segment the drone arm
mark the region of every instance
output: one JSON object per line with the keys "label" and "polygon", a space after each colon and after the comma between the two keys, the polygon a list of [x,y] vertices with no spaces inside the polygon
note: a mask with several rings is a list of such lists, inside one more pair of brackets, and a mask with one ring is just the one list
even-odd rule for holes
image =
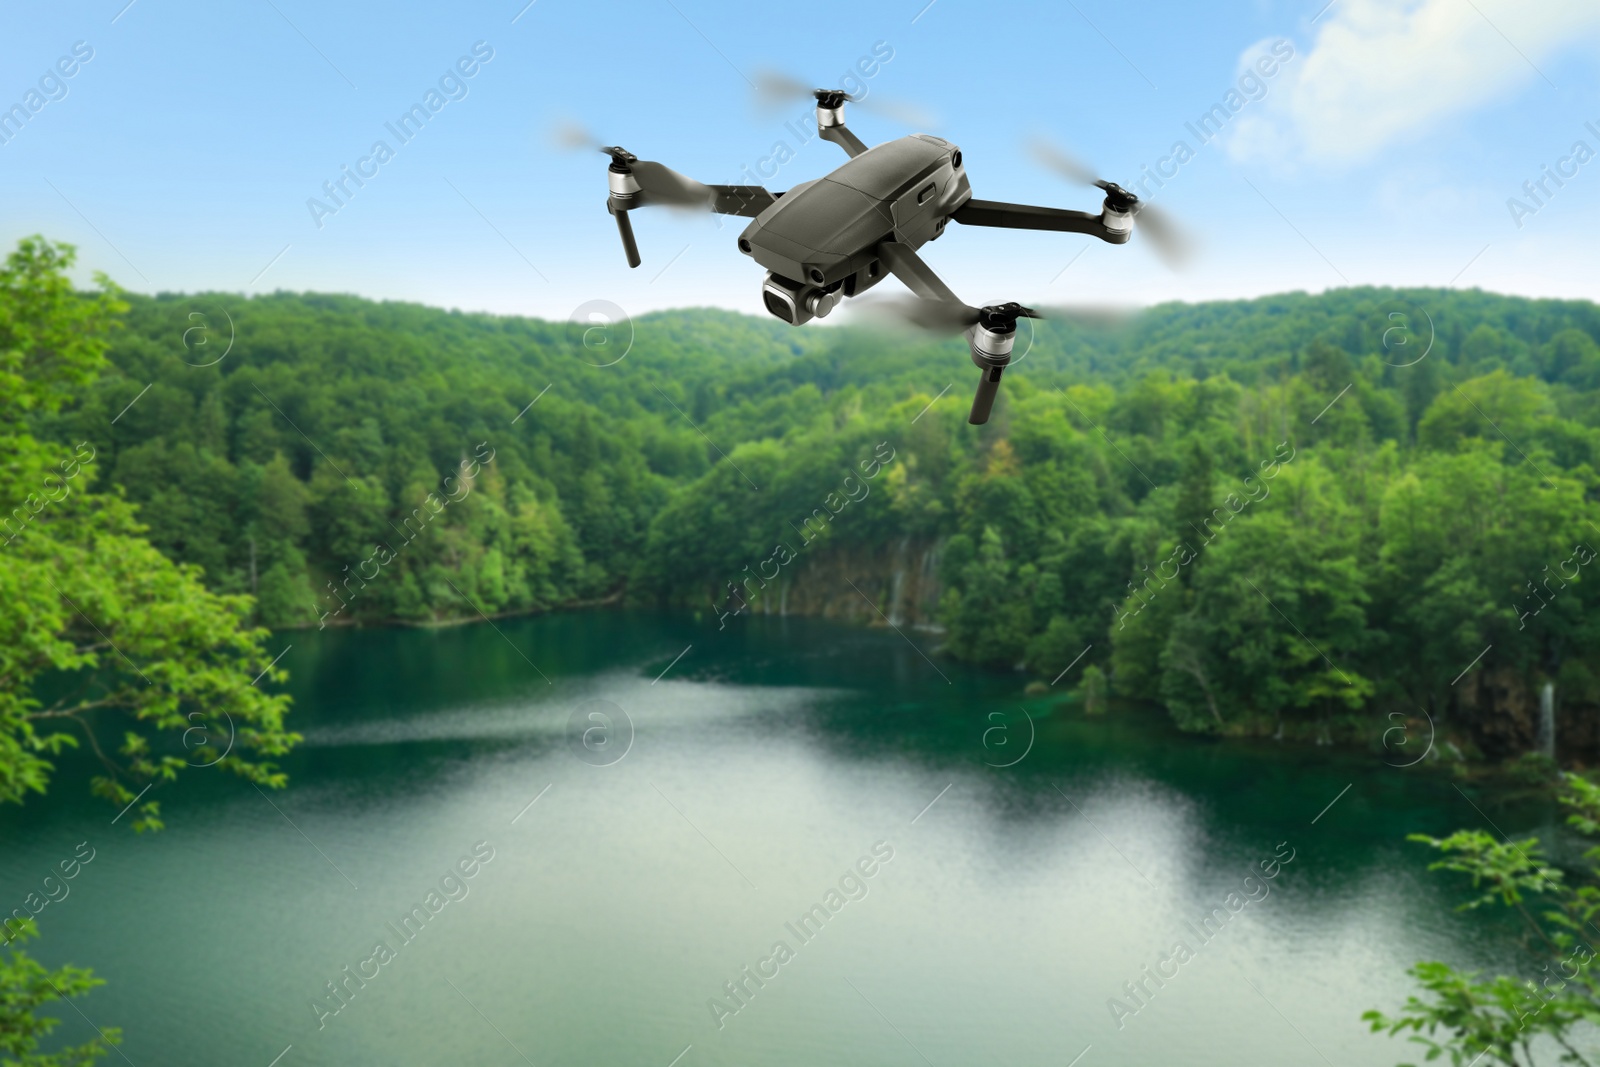
{"label": "drone arm", "polygon": [[836,125],[819,125],[819,135],[824,139],[840,145],[852,158],[860,155],[868,150],[866,145],[851,131],[841,122]]}
{"label": "drone arm", "polygon": [[773,194],[760,185],[703,185],[669,171],[679,180],[672,196],[657,195],[641,187],[632,174],[614,171],[612,191],[607,201],[607,209],[615,218],[630,269],[639,267],[641,260],[628,212],[637,208],[658,205],[685,207],[701,202],[714,213],[751,217],[757,216],[783,194]]}
{"label": "drone arm", "polygon": [[869,148],[844,123],[844,103],[849,98],[843,92],[818,90],[817,97],[816,117],[819,135],[824,139],[839,145],[853,158],[866,152]]}
{"label": "drone arm", "polygon": [[694,182],[692,193],[679,196],[658,196],[642,189],[632,194],[625,208],[617,208],[613,210],[629,210],[645,207],[663,206],[685,208],[697,206],[703,202],[713,213],[751,217],[755,217],[773,203],[781,193],[775,194],[758,185],[706,185]]}
{"label": "drone arm", "polygon": [[964,302],[952,291],[912,249],[905,245],[892,241],[883,241],[877,247],[878,255],[888,266],[891,272],[914,293],[921,298],[964,307]]}
{"label": "drone arm", "polygon": [[1078,211],[1038,206],[970,199],[949,216],[965,225],[1081,233],[1094,236],[1110,243],[1126,243],[1131,231],[1112,229],[1106,225],[1105,216]]}
{"label": "drone arm", "polygon": [[[982,425],[988,421],[997,395],[1003,371],[1010,361],[1014,323],[1011,331],[998,335],[980,324],[968,328],[965,332],[973,360],[981,372],[968,420],[971,425]],[[877,247],[878,254],[896,277],[920,298],[959,308],[967,307],[915,252],[904,245],[891,241],[883,241]],[[969,308],[976,323],[979,312]]]}
{"label": "drone arm", "polygon": [[712,185],[708,187],[712,192],[711,209],[715,213],[755,218],[774,202],[781,193],[773,194],[760,185]]}

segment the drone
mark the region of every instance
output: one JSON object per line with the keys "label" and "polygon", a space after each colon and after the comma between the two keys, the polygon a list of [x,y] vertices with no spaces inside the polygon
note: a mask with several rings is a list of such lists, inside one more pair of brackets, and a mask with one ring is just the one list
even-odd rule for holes
{"label": "drone", "polygon": [[[761,289],[766,310],[794,327],[827,315],[845,299],[859,296],[892,273],[919,299],[903,315],[926,329],[963,333],[981,374],[968,421],[978,426],[988,422],[1004,369],[1010,364],[1019,318],[1043,318],[1040,312],[1016,302],[973,307],[963,302],[918,255],[918,249],[941,236],[950,220],[966,225],[1089,234],[1111,244],[1127,244],[1144,206],[1137,196],[1112,181],[1096,180],[1059,153],[1045,162],[1104,191],[1101,213],[974,199],[958,146],[936,136],[919,132],[868,148],[845,124],[844,105],[859,99],[839,89],[814,89],[818,136],[842,147],[850,159],[827,175],[775,193],[759,185],[707,185],[613,145],[599,148],[609,157],[607,210],[614,217],[630,268],[642,263],[628,213],[644,206],[696,207],[753,220],[738,237],[737,248],[767,270]],[[1172,244],[1166,225],[1153,215],[1140,220],[1159,248]]]}

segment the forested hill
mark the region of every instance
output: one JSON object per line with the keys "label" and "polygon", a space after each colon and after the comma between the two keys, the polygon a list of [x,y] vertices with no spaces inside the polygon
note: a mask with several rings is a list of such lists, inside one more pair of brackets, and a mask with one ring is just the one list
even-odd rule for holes
{"label": "forested hill", "polygon": [[[993,423],[978,429],[964,423],[976,372],[961,345],[696,310],[656,314],[585,337],[567,325],[325,295],[135,297],[111,356],[118,370],[40,431],[94,449],[86,476],[135,500],[157,546],[202,568],[214,588],[256,593],[260,620],[275,625],[442,619],[548,608],[618,595],[692,606],[714,630],[748,611],[818,610],[877,618],[843,578],[898,618],[941,625],[947,654],[1028,669],[1048,681],[1091,644],[1063,689],[1088,668],[1110,671],[1117,693],[1165,702],[1189,728],[1329,734],[1388,707],[1483,719],[1472,739],[1494,752],[1532,744],[1532,693],[1554,681],[1564,718],[1600,699],[1587,545],[1600,544],[1596,470],[1600,428],[1600,309],[1587,302],[1534,301],[1459,290],[1351,290],[1153,309],[1119,331],[1042,322],[1030,351],[1008,374]],[[1489,644],[1470,682],[1450,683]]]}

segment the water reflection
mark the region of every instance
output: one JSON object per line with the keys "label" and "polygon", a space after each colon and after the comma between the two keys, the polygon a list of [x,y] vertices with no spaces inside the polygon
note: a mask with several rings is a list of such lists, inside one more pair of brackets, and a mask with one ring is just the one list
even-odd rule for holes
{"label": "water reflection", "polygon": [[[1183,737],[1158,714],[1124,710],[1091,721],[1051,697],[1021,700],[1019,677],[930,665],[900,635],[803,620],[748,619],[721,637],[702,623],[640,614],[590,613],[449,629],[288,634],[296,726],[308,740],[286,764],[294,787],[268,801],[221,774],[198,773],[159,791],[170,830],[145,840],[121,833],[64,778],[48,802],[6,816],[5,892],[25,892],[32,873],[92,831],[101,859],[44,929],[43,956],[94,965],[111,984],[91,997],[95,1019],[126,1026],[132,1062],[268,1062],[291,1042],[299,1064],[518,1063],[615,1062],[706,1064],[1065,1063],[1088,1046],[1083,1067],[1098,1063],[1394,1063],[1404,1049],[1361,1029],[1361,1010],[1398,1003],[1408,990],[1403,968],[1425,956],[1491,964],[1483,927],[1450,911],[1458,897],[1402,836],[1474,824],[1475,814],[1446,781],[1386,767],[1368,754]],[[373,955],[390,922],[424,900],[444,869],[482,842],[494,850],[463,903],[446,906],[333,1015],[327,983]],[[839,879],[881,843],[891,850],[858,899]],[[1022,759],[995,758],[995,713],[1033,740]],[[1274,856],[1281,866],[1265,894],[1246,883]],[[820,902],[827,920],[789,930]],[[213,1025],[192,1025],[197,1004]]]}

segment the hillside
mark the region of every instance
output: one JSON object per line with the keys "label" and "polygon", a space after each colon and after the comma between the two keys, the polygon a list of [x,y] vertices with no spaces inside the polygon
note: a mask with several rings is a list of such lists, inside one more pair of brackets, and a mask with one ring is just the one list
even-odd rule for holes
{"label": "hillside", "polygon": [[1465,744],[1503,756],[1535,745],[1538,689],[1555,685],[1564,749],[1594,750],[1597,640],[1585,572],[1600,526],[1595,500],[1600,423],[1600,308],[1585,302],[1533,301],[1472,291],[1358,289],[1152,309],[1121,332],[1047,323],[1009,376],[993,423],[979,430],[963,421],[974,371],[962,346],[696,310],[641,316],[625,359],[607,366],[564,325],[322,295],[136,297],[111,357],[121,372],[41,431],[94,449],[89,476],[135,500],[157,546],[204,569],[213,588],[257,595],[259,620],[275,626],[435,620],[534,610],[614,596],[691,606],[716,630],[746,611],[801,611],[941,626],[947,655],[1026,669],[1047,683],[1092,645],[1060,689],[1089,668],[1110,671],[1120,696],[1161,701],[1189,729],[1330,737],[1364,731],[1382,714],[1454,716]]}

